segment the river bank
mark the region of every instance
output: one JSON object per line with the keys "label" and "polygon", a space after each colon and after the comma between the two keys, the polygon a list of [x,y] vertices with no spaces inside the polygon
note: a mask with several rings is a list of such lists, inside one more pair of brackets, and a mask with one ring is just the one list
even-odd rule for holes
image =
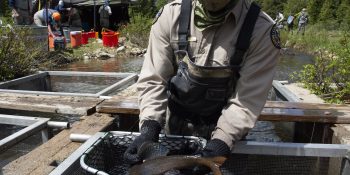
{"label": "river bank", "polygon": [[301,71],[297,72],[292,75],[292,78],[296,81],[303,84],[303,86],[320,97],[322,97],[326,102],[335,103],[350,103],[350,36],[348,31],[334,30],[327,30],[318,25],[309,25],[304,35],[299,34],[282,30],[281,35],[283,47],[289,49],[283,49],[283,52],[287,54],[295,54],[294,50],[308,54],[314,57],[313,61],[309,64],[302,66]]}

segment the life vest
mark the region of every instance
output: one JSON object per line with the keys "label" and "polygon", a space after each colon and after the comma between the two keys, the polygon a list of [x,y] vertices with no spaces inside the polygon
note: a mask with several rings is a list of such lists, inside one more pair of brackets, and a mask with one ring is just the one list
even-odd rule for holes
{"label": "life vest", "polygon": [[173,113],[179,117],[184,117],[194,123],[199,121],[210,124],[217,121],[221,114],[221,112],[235,88],[235,84],[239,78],[240,65],[243,59],[243,57],[250,44],[250,40],[254,29],[255,24],[260,12],[260,7],[254,3],[252,3],[241,29],[236,44],[236,50],[233,56],[230,60],[230,65],[226,66],[216,67],[199,66],[194,63],[194,59],[188,54],[188,33],[190,25],[191,10],[192,8],[191,0],[183,0],[182,2],[179,20],[179,29],[178,33],[179,41],[178,45],[179,49],[175,51],[175,55],[178,61],[179,60],[177,74],[170,78],[168,82],[167,92],[168,96],[168,107],[171,113]]}

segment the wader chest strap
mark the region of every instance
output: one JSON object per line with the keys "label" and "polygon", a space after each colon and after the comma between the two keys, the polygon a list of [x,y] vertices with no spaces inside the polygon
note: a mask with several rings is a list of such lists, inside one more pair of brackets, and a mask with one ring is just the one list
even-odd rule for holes
{"label": "wader chest strap", "polygon": [[192,0],[182,0],[180,16],[179,17],[179,26],[178,37],[179,42],[178,44],[179,50],[182,50],[187,51],[188,47],[188,35],[190,27],[191,12],[192,6]]}
{"label": "wader chest strap", "polygon": [[243,24],[240,30],[240,31],[236,44],[236,50],[234,54],[231,58],[230,61],[230,65],[232,66],[236,66],[240,65],[243,59],[243,57],[245,53],[248,49],[250,45],[250,41],[255,25],[256,22],[260,12],[260,8],[257,4],[253,2],[250,7],[246,16]]}

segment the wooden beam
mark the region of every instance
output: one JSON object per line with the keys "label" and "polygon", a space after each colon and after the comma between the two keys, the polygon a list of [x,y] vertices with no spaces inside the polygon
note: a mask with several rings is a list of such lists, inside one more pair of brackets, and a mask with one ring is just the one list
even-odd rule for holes
{"label": "wooden beam", "polygon": [[65,114],[69,114],[88,115],[93,114],[96,110],[96,106],[104,100],[93,97],[87,97],[65,96],[41,95],[18,94],[16,93],[0,93],[0,108],[4,109],[21,110],[29,111],[44,112]]}
{"label": "wooden beam", "polygon": [[101,113],[112,113],[127,114],[138,115],[140,111],[139,112],[139,107],[137,102],[137,98],[129,98],[121,97],[119,98],[114,98],[107,100],[106,100],[96,107],[96,110],[100,112]]}
{"label": "wooden beam", "polygon": [[[308,122],[331,123],[346,124],[350,124],[350,105],[321,104],[311,103],[288,102],[284,102],[268,101],[265,105],[264,109],[259,117],[259,120],[266,121],[296,122]],[[101,113],[114,113],[135,115],[139,115],[139,110],[136,97],[127,98],[122,97],[109,99],[103,102],[97,106],[97,111]]]}
{"label": "wooden beam", "polygon": [[319,109],[315,110],[305,109],[292,109],[270,108],[264,108],[260,116],[259,115],[259,120],[264,121],[269,121],[290,122],[311,122],[322,123],[343,124],[350,124],[350,111],[336,110],[331,110],[333,111]]}
{"label": "wooden beam", "polygon": [[295,109],[312,109],[331,110],[350,110],[350,105],[334,104],[316,103],[312,103],[294,102],[290,102],[282,101],[284,102],[278,101],[267,101],[265,105],[265,108],[276,108]]}
{"label": "wooden beam", "polygon": [[72,142],[69,138],[70,134],[73,133],[87,134],[92,135],[102,130],[111,124],[114,118],[107,114],[96,114],[89,116],[84,116],[81,120],[74,123],[73,124],[71,129],[64,130],[54,137],[47,142],[25,155],[13,161],[7,165],[3,168],[3,174],[10,175],[19,175],[17,174],[26,175],[46,175],[50,173],[55,167],[56,162],[61,162],[67,158],[71,154],[79,147],[80,147],[81,143]]}

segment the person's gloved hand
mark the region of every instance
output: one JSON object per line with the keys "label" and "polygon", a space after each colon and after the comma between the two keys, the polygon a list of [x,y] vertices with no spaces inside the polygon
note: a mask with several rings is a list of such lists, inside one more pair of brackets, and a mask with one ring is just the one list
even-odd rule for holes
{"label": "person's gloved hand", "polygon": [[[225,157],[225,158],[229,157],[230,153],[231,153],[230,150],[229,146],[223,141],[219,139],[212,139],[214,140],[210,140],[206,145],[197,155],[198,155],[205,158],[208,157]],[[209,174],[210,170],[208,167],[199,166],[193,167],[192,174],[197,175]]]}
{"label": "person's gloved hand", "polygon": [[213,139],[208,142],[204,148],[199,154],[203,157],[215,157],[219,156],[228,157],[230,154],[230,149],[228,145],[223,141],[219,139]]}
{"label": "person's gloved hand", "polygon": [[126,162],[130,164],[134,164],[139,162],[142,161],[142,158],[137,154],[139,149],[143,143],[150,142],[158,142],[161,129],[161,125],[156,121],[151,120],[147,120],[142,124],[140,132],[142,134],[138,136],[137,136],[133,142],[129,146],[124,154],[124,158]]}

